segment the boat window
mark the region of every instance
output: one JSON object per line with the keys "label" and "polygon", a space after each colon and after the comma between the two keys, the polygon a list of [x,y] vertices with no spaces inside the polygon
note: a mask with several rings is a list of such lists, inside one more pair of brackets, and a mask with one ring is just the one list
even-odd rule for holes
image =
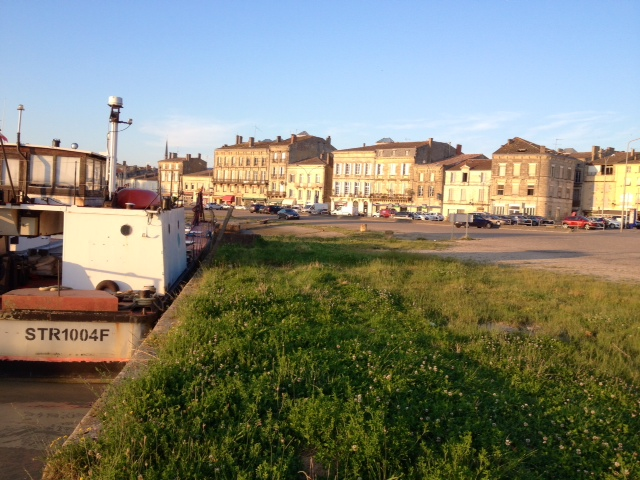
{"label": "boat window", "polygon": [[127,236],[131,234],[132,232],[132,227],[129,225],[126,224],[122,226],[120,230],[122,235]]}

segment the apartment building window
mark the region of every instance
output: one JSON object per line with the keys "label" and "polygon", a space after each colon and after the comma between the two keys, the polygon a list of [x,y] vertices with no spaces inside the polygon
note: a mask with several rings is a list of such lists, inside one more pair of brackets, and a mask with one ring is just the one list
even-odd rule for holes
{"label": "apartment building window", "polygon": [[345,166],[344,171],[345,175],[350,175],[351,173],[351,164],[349,163],[348,162]]}
{"label": "apartment building window", "polygon": [[448,190],[448,201],[453,201],[453,190],[454,189],[450,188]]}
{"label": "apartment building window", "polygon": [[355,163],[354,174],[357,175],[361,175],[361,169],[362,165],[358,163],[356,165]]}
{"label": "apartment building window", "polygon": [[428,197],[430,197],[431,198],[435,196],[435,187],[433,186],[429,186],[428,189]]}
{"label": "apartment building window", "polygon": [[430,182],[434,182],[435,180],[435,172],[431,172],[430,175]]}
{"label": "apartment building window", "polygon": [[302,198],[302,190],[298,190],[298,199],[301,200]]}
{"label": "apartment building window", "polygon": [[506,164],[499,164],[498,172],[498,176],[500,176],[502,177],[506,175]]}
{"label": "apartment building window", "polygon": [[605,166],[606,165],[601,165],[600,168],[600,173],[604,175],[612,175],[613,173],[613,166],[609,165]]}
{"label": "apartment building window", "polygon": [[533,163],[529,163],[531,164],[528,164],[528,175],[532,177],[536,175],[536,168],[537,164]]}
{"label": "apartment building window", "polygon": [[520,176],[521,164],[519,163],[514,163],[513,166],[513,176]]}
{"label": "apartment building window", "polygon": [[311,198],[311,191],[309,190],[307,190],[306,194],[306,198],[307,202],[310,202]]}
{"label": "apartment building window", "polygon": [[366,175],[370,175],[371,169],[371,165],[369,164],[365,164],[364,167],[364,174]]}
{"label": "apartment building window", "polygon": [[533,184],[528,184],[527,189],[527,195],[529,196],[533,196],[535,193],[535,189]]}
{"label": "apartment building window", "polygon": [[292,183],[295,181],[295,174],[290,174],[289,177],[289,182]]}
{"label": "apartment building window", "polygon": [[245,180],[250,180],[251,176],[251,171],[249,170],[245,170]]}
{"label": "apartment building window", "polygon": [[503,206],[494,206],[493,209],[494,214],[499,215],[504,215],[505,209],[505,207]]}
{"label": "apartment building window", "polygon": [[520,182],[516,181],[515,180],[512,184],[512,195],[520,195]]}
{"label": "apartment building window", "polygon": [[410,164],[402,164],[402,175],[404,176],[408,176],[410,171]]}
{"label": "apartment building window", "polygon": [[423,197],[424,191],[424,186],[420,185],[418,187],[418,197]]}
{"label": "apartment building window", "polygon": [[360,192],[360,183],[358,182],[354,182],[354,186],[353,190],[354,196],[358,196]]}
{"label": "apartment building window", "polygon": [[376,167],[376,175],[383,175],[384,169],[384,165],[382,164],[377,164]]}
{"label": "apartment building window", "polygon": [[575,174],[575,182],[577,183],[581,183],[582,181],[582,172],[580,169],[576,169]]}
{"label": "apartment building window", "polygon": [[254,157],[254,161],[253,164],[254,166],[258,166],[258,158],[256,157]]}
{"label": "apartment building window", "polygon": [[551,168],[550,174],[551,178],[555,178],[555,164],[554,166],[552,163]]}
{"label": "apartment building window", "polygon": [[525,207],[524,210],[524,214],[527,215],[535,215],[536,209],[535,207]]}
{"label": "apartment building window", "polygon": [[450,172],[450,183],[455,183],[455,179],[456,177],[455,172]]}
{"label": "apartment building window", "polygon": [[559,186],[557,188],[557,196],[558,198],[562,198],[562,188],[563,187]]}
{"label": "apartment building window", "polygon": [[365,182],[364,185],[364,195],[368,197],[369,196],[371,191],[370,188],[370,184],[369,182]]}
{"label": "apartment building window", "polygon": [[316,184],[320,183],[320,176],[319,174],[315,174],[315,182]]}
{"label": "apartment building window", "polygon": [[559,173],[559,178],[564,179],[564,166],[560,166]]}
{"label": "apartment building window", "polygon": [[261,181],[264,182],[266,181],[266,176],[267,172],[266,171],[262,171],[261,174]]}
{"label": "apartment building window", "polygon": [[478,197],[478,202],[483,203],[484,203],[485,199],[485,193],[484,189],[478,189],[478,194],[477,199]]}
{"label": "apartment building window", "polygon": [[263,156],[261,159],[261,166],[265,166],[266,160]]}
{"label": "apartment building window", "polygon": [[468,172],[462,172],[462,182],[464,183],[468,182],[469,174]]}
{"label": "apartment building window", "polygon": [[280,167],[279,176],[279,178],[285,178],[285,167]]}
{"label": "apartment building window", "polygon": [[307,184],[310,184],[311,182],[311,174],[307,174]]}
{"label": "apartment building window", "polygon": [[279,157],[278,152],[275,152],[274,155],[273,159],[277,162],[277,161]]}
{"label": "apartment building window", "polygon": [[246,166],[250,166],[251,164],[251,160],[248,156],[246,159]]}
{"label": "apartment building window", "polygon": [[339,163],[335,165],[335,169],[334,174],[336,175],[340,175],[341,173],[341,163],[340,165]]}
{"label": "apartment building window", "polygon": [[391,164],[390,167],[390,174],[391,176],[395,176],[396,174],[397,165],[395,164]]}
{"label": "apartment building window", "polygon": [[231,157],[231,165],[234,166],[235,164],[235,157]]}
{"label": "apartment building window", "polygon": [[350,182],[344,182],[344,195],[349,195],[350,193]]}
{"label": "apartment building window", "polygon": [[503,184],[499,184],[498,186],[497,184],[497,189],[496,194],[500,196],[504,195],[504,186]]}
{"label": "apartment building window", "polygon": [[340,184],[339,182],[335,182],[334,185],[334,194],[336,195],[340,195]]}
{"label": "apartment building window", "polygon": [[258,171],[254,171],[253,174],[253,179],[254,181],[258,181]]}
{"label": "apartment building window", "polygon": [[291,189],[289,189],[289,193],[288,197],[292,198],[293,196],[293,190]]}
{"label": "apartment building window", "polygon": [[567,186],[565,190],[566,190],[566,194],[565,198],[570,199],[571,197],[571,192],[569,187]]}
{"label": "apartment building window", "polygon": [[466,189],[462,188],[460,192],[460,200],[461,202],[465,202],[466,200]]}
{"label": "apartment building window", "polygon": [[287,156],[287,152],[282,152],[282,160],[285,161]]}
{"label": "apartment building window", "polygon": [[419,174],[419,180],[420,182],[424,182],[424,174],[423,172]]}

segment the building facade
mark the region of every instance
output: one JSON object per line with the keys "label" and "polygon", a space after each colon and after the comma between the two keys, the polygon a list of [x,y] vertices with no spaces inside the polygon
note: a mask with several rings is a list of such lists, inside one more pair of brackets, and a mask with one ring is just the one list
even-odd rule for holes
{"label": "building facade", "polygon": [[314,203],[330,203],[330,195],[332,172],[332,154],[328,153],[320,157],[316,157],[298,162],[293,164],[289,164],[288,169],[287,188],[286,186],[287,196],[282,203],[285,205],[304,205]]}
{"label": "building facade", "polygon": [[461,213],[489,212],[492,163],[491,159],[467,159],[445,169],[446,178],[442,212],[445,218],[452,214]]}
{"label": "building facade", "polygon": [[320,158],[336,149],[331,144],[331,136],[324,139],[302,132],[285,139],[279,136],[274,140],[255,141],[251,136],[248,142],[243,142],[242,136],[237,136],[235,145],[226,145],[214,151],[213,196],[216,201],[224,201],[238,205],[247,205],[257,202],[275,204],[283,204],[288,195],[289,171],[290,166],[309,159]]}
{"label": "building facade", "polygon": [[164,160],[159,161],[159,175],[160,189],[162,197],[169,197],[177,199],[181,199],[183,192],[183,176],[190,173],[199,172],[207,169],[206,161],[202,159],[199,153],[196,158],[189,154],[184,157],[178,157],[177,153],[168,153]]}
{"label": "building facade", "polygon": [[418,207],[414,171],[421,165],[429,164],[460,153],[461,147],[452,148],[450,144],[430,140],[419,142],[397,142],[385,137],[374,145],[335,151],[331,199],[331,209],[345,208],[364,215],[370,215],[386,207],[394,207],[398,209],[415,211]]}
{"label": "building facade", "polygon": [[493,154],[491,188],[491,213],[502,215],[524,214],[545,216],[558,222],[572,213],[576,170],[582,162],[568,154],[555,151],[515,136]]}
{"label": "building facade", "polygon": [[210,168],[203,171],[185,174],[182,178],[183,190],[183,196],[184,204],[187,205],[196,202],[198,193],[202,190],[203,196],[203,201],[205,204],[209,203],[213,203],[212,198],[213,184],[212,177],[213,169]]}

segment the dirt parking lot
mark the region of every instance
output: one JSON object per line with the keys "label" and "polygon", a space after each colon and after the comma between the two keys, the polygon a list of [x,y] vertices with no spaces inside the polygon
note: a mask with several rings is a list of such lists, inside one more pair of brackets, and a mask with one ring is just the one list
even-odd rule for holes
{"label": "dirt parking lot", "polygon": [[299,222],[269,222],[265,224],[247,224],[242,230],[264,235],[329,236],[342,236],[341,231],[359,231],[362,224],[366,224],[367,230],[392,232],[398,238],[420,238],[444,242],[449,246],[443,251],[423,251],[426,254],[529,268],[545,269],[562,273],[580,274],[597,277],[611,281],[640,283],[640,230],[610,231],[573,231],[556,227],[542,227],[510,226],[489,230],[472,228],[467,231],[469,239],[465,239],[465,229],[454,229],[450,224],[431,222],[391,222],[380,219],[345,219],[329,218],[306,222],[303,217]]}

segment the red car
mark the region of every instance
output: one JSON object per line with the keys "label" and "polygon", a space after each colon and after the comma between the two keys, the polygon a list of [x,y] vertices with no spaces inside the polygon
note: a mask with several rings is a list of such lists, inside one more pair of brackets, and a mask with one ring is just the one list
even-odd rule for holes
{"label": "red car", "polygon": [[388,218],[393,217],[395,216],[397,212],[395,209],[391,208],[392,209],[384,209],[380,210],[379,215],[382,218]]}
{"label": "red car", "polygon": [[589,230],[590,229],[604,229],[604,224],[599,222],[593,221],[583,216],[573,216],[567,217],[562,221],[562,228],[576,228]]}

